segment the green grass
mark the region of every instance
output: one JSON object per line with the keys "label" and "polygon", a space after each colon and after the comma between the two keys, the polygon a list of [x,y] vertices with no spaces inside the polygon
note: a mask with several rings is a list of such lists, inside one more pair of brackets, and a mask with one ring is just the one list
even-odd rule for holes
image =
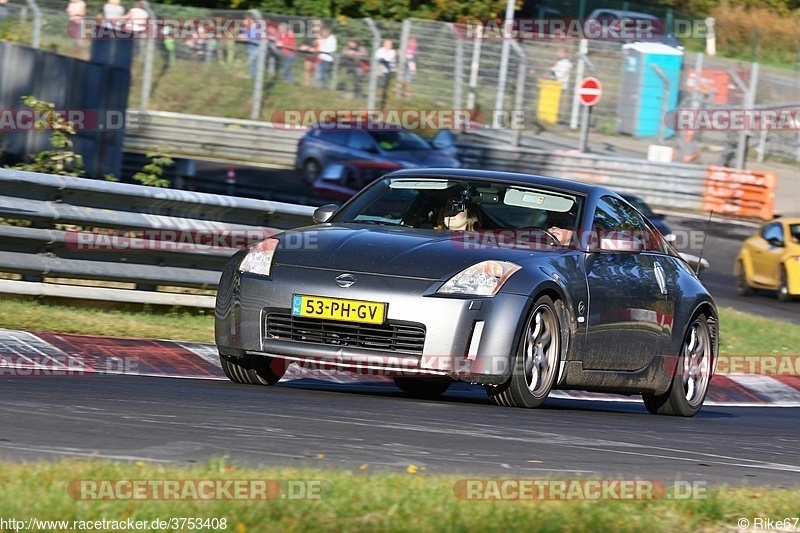
{"label": "green grass", "polygon": [[213,310],[198,311],[183,309],[154,309],[132,306],[127,310],[80,307],[74,305],[54,304],[37,301],[7,299],[0,302],[0,327],[4,328],[43,332],[54,332],[144,338],[167,339],[200,342],[214,342],[213,324]]}
{"label": "green grass", "polygon": [[[524,525],[525,531],[687,531],[728,529],[734,531],[739,518],[796,516],[799,489],[707,487],[704,499],[661,499],[646,501],[466,501],[455,498],[453,487],[457,480],[482,476],[431,475],[423,471],[377,472],[369,464],[353,471],[318,468],[326,465],[323,458],[310,460],[320,467],[252,469],[229,465],[221,458],[202,465],[182,467],[143,463],[106,462],[95,460],[68,460],[19,464],[0,463],[0,517],[23,519],[35,517],[41,520],[151,520],[177,517],[226,518],[227,531],[245,532],[252,531],[488,531],[516,530]],[[205,501],[88,501],[71,499],[66,488],[73,480],[124,480],[242,479],[312,481],[323,487],[320,499],[249,501],[211,500]]]}
{"label": "green grass", "polygon": [[[34,300],[7,299],[0,306],[0,327],[4,328],[34,331],[167,339],[201,342],[213,342],[213,310],[190,310],[185,308],[157,309],[139,306],[127,306],[121,310],[117,308],[106,309]],[[800,326],[739,312],[729,308],[721,308],[720,313],[720,355],[754,356],[767,355],[800,355]]]}

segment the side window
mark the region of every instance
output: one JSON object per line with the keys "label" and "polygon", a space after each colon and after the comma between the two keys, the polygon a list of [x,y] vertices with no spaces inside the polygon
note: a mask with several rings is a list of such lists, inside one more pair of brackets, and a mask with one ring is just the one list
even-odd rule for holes
{"label": "side window", "polygon": [[762,237],[769,242],[776,239],[783,243],[784,239],[782,224],[780,222],[776,222],[766,225],[762,230]]}
{"label": "side window", "polygon": [[348,147],[355,150],[365,151],[369,151],[373,149],[375,145],[371,137],[365,133],[360,131],[355,131],[350,134],[348,143]]}
{"label": "side window", "polygon": [[638,212],[626,204],[613,197],[605,196],[600,199],[595,211],[593,224],[601,239],[604,234],[616,232],[625,232],[643,241],[646,250],[651,251],[663,252],[665,248],[657,231],[653,230],[646,225]]}
{"label": "side window", "polygon": [[330,130],[324,132],[321,138],[327,141],[338,145],[347,146],[350,136],[350,132],[345,130]]}

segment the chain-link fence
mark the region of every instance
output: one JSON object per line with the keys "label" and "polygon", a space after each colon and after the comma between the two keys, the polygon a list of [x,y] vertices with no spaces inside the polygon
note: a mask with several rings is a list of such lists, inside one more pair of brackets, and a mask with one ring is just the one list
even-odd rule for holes
{"label": "chain-link fence", "polygon": [[[503,41],[499,39],[471,39],[456,31],[453,24],[416,18],[400,22],[340,18],[324,19],[239,10],[218,10],[144,2],[152,18],[162,21],[187,19],[257,21],[266,29],[266,38],[251,39],[244,35],[160,35],[155,40],[139,42],[132,69],[131,108],[272,121],[274,113],[289,109],[363,110],[368,109],[470,109],[474,118],[488,124],[510,125],[510,115],[522,116],[527,127],[551,128],[556,132],[579,127],[576,87],[583,77],[594,75],[603,83],[603,96],[592,111],[592,127],[603,133],[635,133],[625,126],[634,105],[640,114],[661,122],[665,111],[689,106],[702,109],[774,105],[786,107],[800,102],[800,72],[761,66],[751,82],[751,63],[706,56],[698,63],[696,52],[685,52],[679,63],[679,72],[661,72],[671,79],[669,92],[651,72],[645,89],[651,93],[646,101],[638,101],[625,74],[632,61],[620,42],[590,41],[582,54],[581,40],[509,40],[505,83],[501,83]],[[69,20],[64,0],[12,0],[0,7],[0,37],[68,55],[89,58],[91,40],[74,40],[66,33]],[[614,4],[589,1],[568,3],[542,2],[535,16],[549,18],[588,16],[600,7],[653,14],[668,22],[673,18],[672,11],[625,2]],[[800,161],[800,140],[797,131],[756,131],[749,136],[749,149],[756,149],[760,159],[767,155]],[[724,131],[701,131],[699,140],[727,151],[739,135]],[[312,49],[325,28],[336,38],[336,48],[328,56]],[[397,54],[390,70],[376,58],[376,51],[388,40]],[[92,0],[85,11],[89,18],[102,13],[104,3]],[[282,23],[293,35],[292,47],[280,41]],[[658,126],[655,138],[673,133]]]}

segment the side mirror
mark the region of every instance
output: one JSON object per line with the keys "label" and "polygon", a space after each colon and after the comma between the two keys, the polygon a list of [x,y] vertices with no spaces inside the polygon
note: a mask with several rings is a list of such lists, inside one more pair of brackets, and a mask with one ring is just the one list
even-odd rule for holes
{"label": "side mirror", "polygon": [[312,216],[313,221],[317,224],[321,224],[327,222],[332,216],[339,206],[335,204],[327,204],[316,209]]}
{"label": "side mirror", "polygon": [[600,237],[600,251],[612,252],[639,253],[645,250],[645,246],[643,241],[626,232],[620,231],[616,231],[606,233]]}
{"label": "side mirror", "polygon": [[431,145],[434,149],[441,150],[452,148],[455,146],[455,140],[452,133],[449,129],[444,129],[435,135],[434,138],[430,141]]}
{"label": "side mirror", "polygon": [[771,246],[778,247],[783,247],[785,244],[783,240],[778,237],[772,237],[767,240],[767,241]]}

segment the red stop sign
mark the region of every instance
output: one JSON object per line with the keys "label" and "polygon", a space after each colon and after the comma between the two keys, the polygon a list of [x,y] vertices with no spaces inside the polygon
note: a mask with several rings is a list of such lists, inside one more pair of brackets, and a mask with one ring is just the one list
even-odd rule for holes
{"label": "red stop sign", "polygon": [[602,84],[596,77],[588,77],[583,79],[579,87],[578,92],[580,101],[583,105],[592,106],[598,102],[602,93]]}

